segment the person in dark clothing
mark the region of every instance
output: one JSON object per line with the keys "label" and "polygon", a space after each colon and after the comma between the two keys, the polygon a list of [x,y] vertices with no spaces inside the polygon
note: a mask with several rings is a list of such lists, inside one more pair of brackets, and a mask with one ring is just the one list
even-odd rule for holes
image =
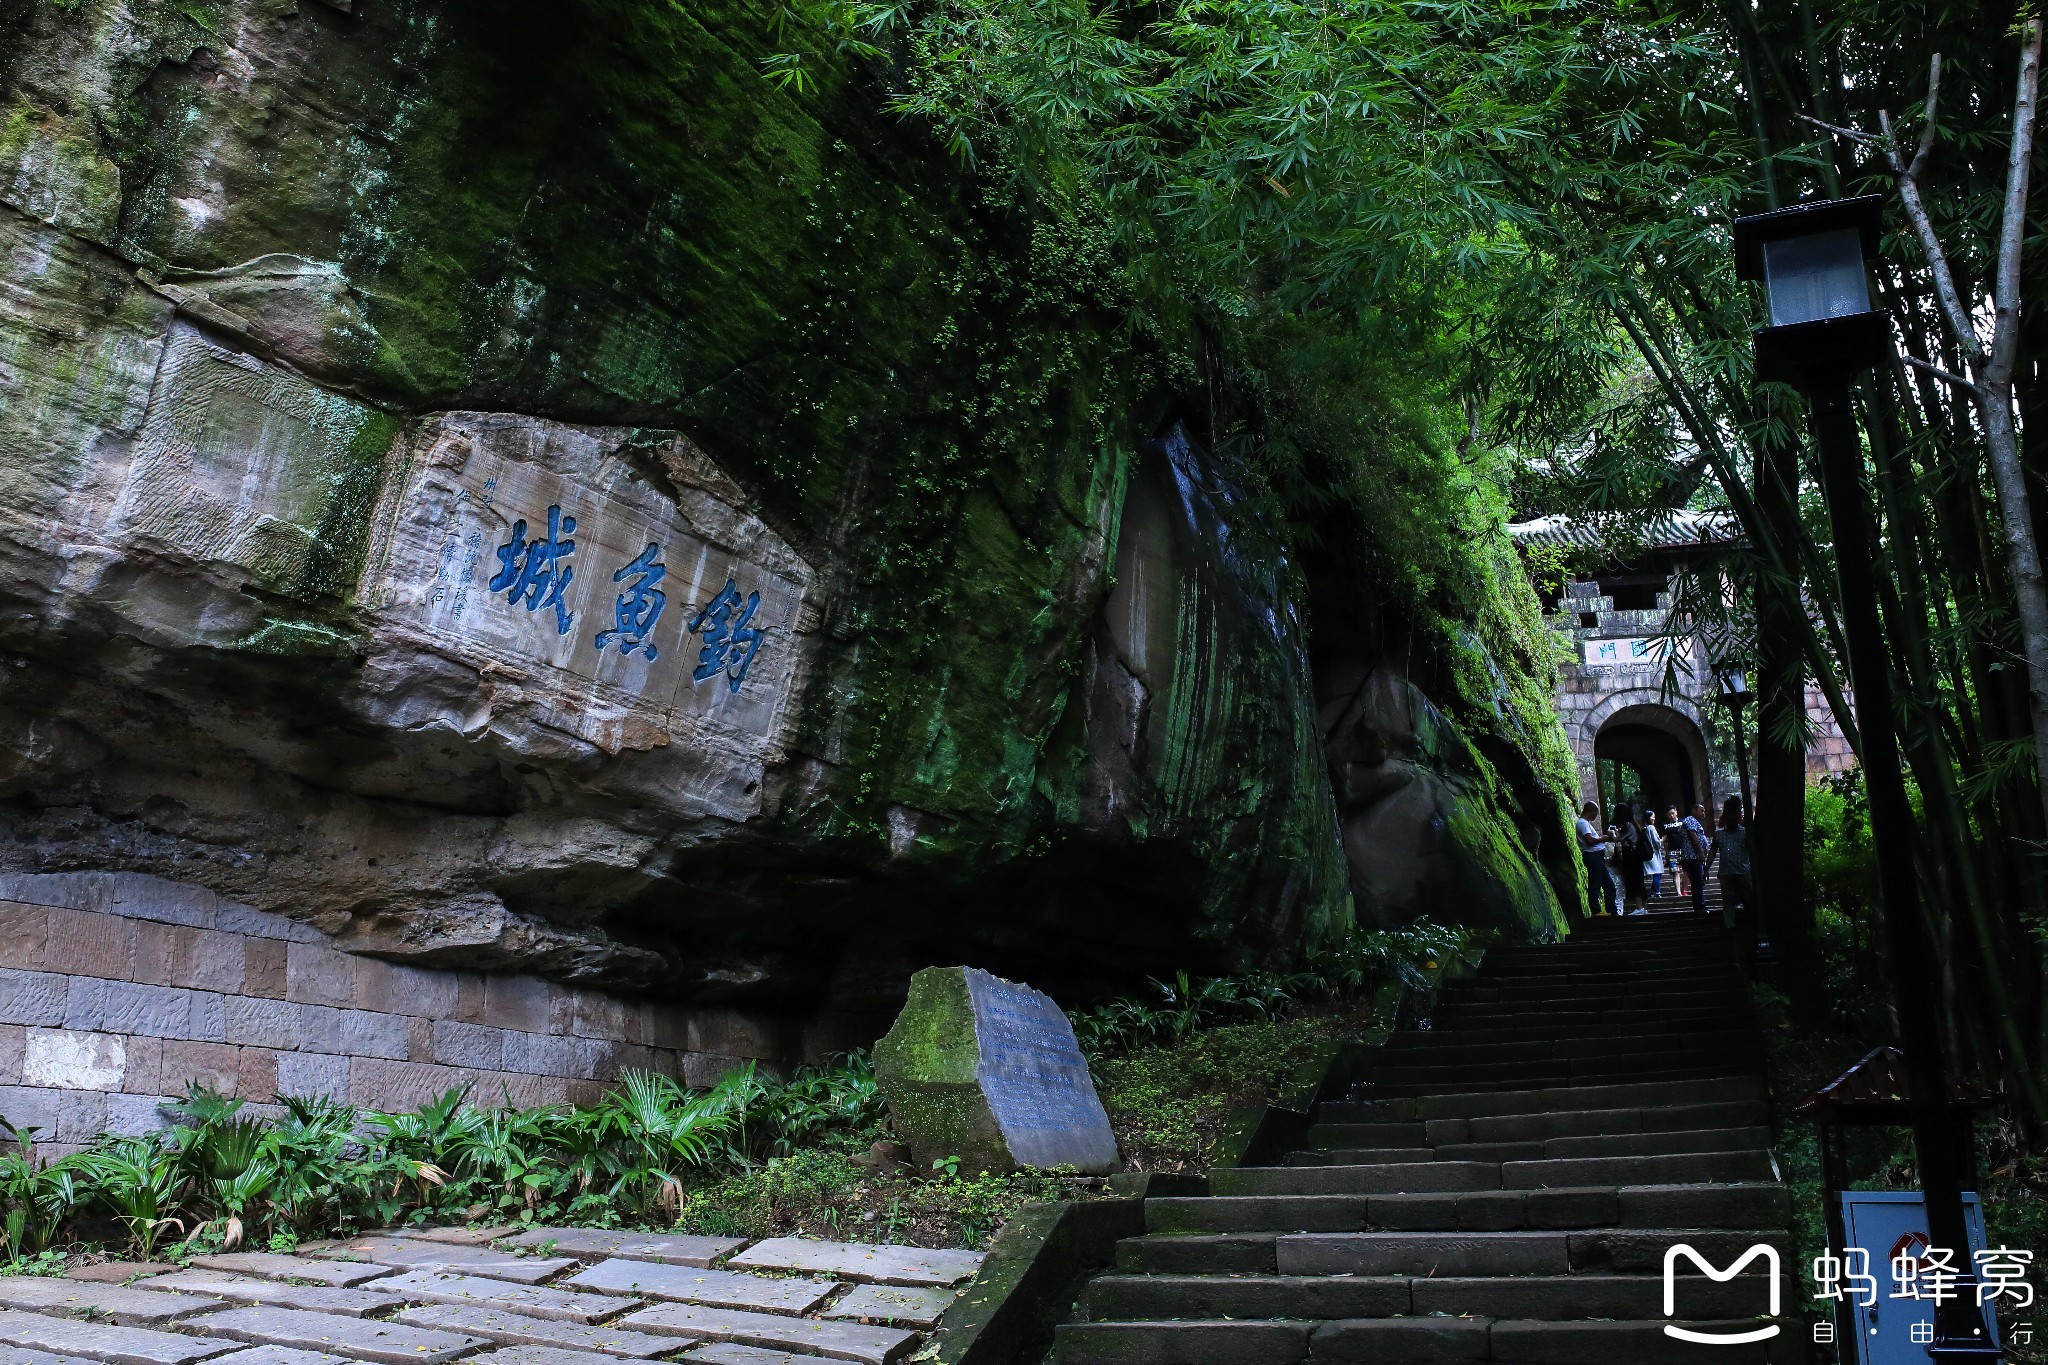
{"label": "person in dark clothing", "polygon": [[1613,823],[1616,830],[1625,904],[1623,914],[1633,914],[1645,909],[1647,899],[1644,872],[1647,852],[1634,819],[1632,808],[1628,803],[1618,803],[1615,808]]}
{"label": "person in dark clothing", "polygon": [[1704,915],[1708,913],[1706,894],[1706,867],[1710,854],[1710,838],[1707,832],[1706,822],[1708,813],[1705,804],[1698,804],[1683,822],[1683,841],[1681,845],[1681,860],[1690,884],[1689,890],[1694,913]]}
{"label": "person in dark clothing", "polygon": [[1709,866],[1719,858],[1724,924],[1737,932],[1739,940],[1748,950],[1755,950],[1757,935],[1755,896],[1748,829],[1745,824],[1740,798],[1732,797],[1725,802],[1708,857]]}
{"label": "person in dark clothing", "polygon": [[1599,815],[1599,808],[1595,803],[1586,802],[1576,823],[1576,835],[1587,878],[1588,915],[1613,914],[1615,910],[1616,888],[1608,868],[1606,842],[1596,822]]}

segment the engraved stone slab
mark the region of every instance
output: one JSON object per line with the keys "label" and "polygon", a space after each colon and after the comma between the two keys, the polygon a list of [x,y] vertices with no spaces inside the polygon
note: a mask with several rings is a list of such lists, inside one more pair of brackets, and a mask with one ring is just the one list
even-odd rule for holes
{"label": "engraved stone slab", "polygon": [[795,1318],[669,1302],[646,1309],[624,1320],[626,1324],[657,1332],[862,1362],[866,1365],[894,1365],[917,1341],[917,1334],[892,1328],[816,1319]]}
{"label": "engraved stone slab", "polygon": [[387,496],[360,595],[384,622],[379,636],[462,660],[493,676],[494,710],[512,707],[609,752],[663,749],[689,762],[688,794],[725,819],[743,819],[759,811],[761,766],[778,746],[798,662],[797,615],[814,574],[793,550],[745,508],[747,496],[690,442],[617,428],[582,427],[514,414],[459,412],[431,417],[418,429],[404,473]]}
{"label": "engraved stone slab", "polygon": [[404,1300],[388,1292],[321,1285],[302,1285],[195,1269],[159,1277],[148,1282],[151,1286],[211,1296],[236,1303],[275,1306],[358,1317],[385,1312],[400,1305]]}
{"label": "engraved stone slab", "polygon": [[217,1365],[350,1365],[346,1358],[325,1353],[275,1345],[251,1347],[215,1358]]}
{"label": "engraved stone slab", "polygon": [[948,1289],[892,1285],[860,1285],[832,1305],[824,1315],[831,1318],[868,1320],[909,1327],[932,1327],[957,1298],[956,1292]]}
{"label": "engraved stone slab", "polygon": [[540,1318],[478,1305],[432,1305],[404,1310],[400,1315],[401,1321],[467,1333],[494,1341],[516,1345],[554,1346],[572,1350],[635,1358],[650,1358],[674,1350],[674,1341],[617,1326],[590,1326]]}
{"label": "engraved stone slab", "polygon": [[409,1361],[438,1362],[451,1360],[486,1344],[481,1338],[405,1324],[358,1319],[329,1314],[268,1307],[235,1308],[201,1319],[198,1324],[217,1335],[262,1345],[280,1345],[321,1352],[340,1353],[356,1359],[399,1365]]}
{"label": "engraved stone slab", "polygon": [[341,1261],[267,1252],[244,1252],[193,1257],[193,1265],[205,1269],[277,1279],[306,1280],[321,1284],[348,1287],[391,1274],[392,1267],[362,1262]]}
{"label": "engraved stone slab", "polygon": [[904,1134],[920,1164],[955,1155],[971,1170],[1068,1167],[1099,1175],[1118,1164],[1117,1145],[1070,1023],[1055,1002],[1043,993],[974,968],[933,968],[915,973],[903,1011],[875,1049],[875,1074],[898,1131]]}
{"label": "engraved stone slab", "polygon": [[612,1258],[687,1266],[706,1267],[745,1244],[745,1239],[674,1234],[655,1234],[576,1228],[537,1228],[503,1240],[503,1245],[538,1250],[548,1255],[566,1255],[589,1260]]}
{"label": "engraved stone slab", "polygon": [[481,1303],[539,1317],[579,1323],[595,1323],[641,1305],[637,1299],[516,1284],[470,1275],[415,1271],[377,1282],[378,1291],[420,1303]]}
{"label": "engraved stone slab", "polygon": [[410,1268],[444,1268],[463,1273],[527,1284],[538,1283],[580,1263],[570,1258],[523,1257],[484,1248],[422,1242],[399,1238],[371,1237],[351,1240],[320,1253],[329,1257],[366,1257],[386,1266]]}
{"label": "engraved stone slab", "polygon": [[720,1306],[799,1314],[810,1311],[840,1287],[835,1281],[794,1278],[774,1278],[723,1271],[613,1260],[594,1265],[565,1282],[580,1288]]}
{"label": "engraved stone slab", "polygon": [[799,1238],[778,1238],[762,1241],[727,1263],[735,1268],[825,1273],[862,1281],[919,1286],[947,1287],[973,1277],[984,1260],[982,1254],[958,1250],[939,1250],[902,1246],[830,1242]]}
{"label": "engraved stone slab", "polygon": [[0,1344],[92,1359],[111,1365],[183,1365],[233,1349],[235,1342],[214,1337],[187,1335],[87,1321],[0,1308]]}
{"label": "engraved stone slab", "polygon": [[127,1326],[157,1326],[220,1306],[219,1300],[174,1293],[160,1293],[117,1285],[33,1276],[0,1276],[0,1307],[108,1320]]}

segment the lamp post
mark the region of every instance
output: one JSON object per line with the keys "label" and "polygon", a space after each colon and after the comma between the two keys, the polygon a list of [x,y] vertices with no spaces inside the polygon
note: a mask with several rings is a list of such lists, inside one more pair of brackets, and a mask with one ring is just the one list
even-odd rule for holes
{"label": "lamp post", "polygon": [[1745,823],[1751,823],[1754,818],[1746,744],[1742,721],[1743,711],[1751,697],[1744,667],[1738,662],[1728,661],[1715,666],[1720,699],[1731,713],[1731,725],[1737,765],[1741,803]]}
{"label": "lamp post", "polygon": [[1913,824],[1894,727],[1892,682],[1879,612],[1873,562],[1876,549],[1863,488],[1863,455],[1851,399],[1851,378],[1891,354],[1888,316],[1872,306],[1865,258],[1876,255],[1882,197],[1813,202],[1735,221],[1734,238],[1739,277],[1765,283],[1771,326],[1754,334],[1758,379],[1794,384],[1807,398],[1834,545],[1851,686],[1859,729],[1900,1040],[1906,1058],[1916,1159],[1932,1246],[1952,1250],[1965,1275],[1957,1297],[1936,1306],[1930,1359],[1943,1362],[2000,1360],[1976,1298],[1962,1194],[1963,1155],[1949,1110],[1951,1088],[1940,1023],[1941,982],[1916,883]]}

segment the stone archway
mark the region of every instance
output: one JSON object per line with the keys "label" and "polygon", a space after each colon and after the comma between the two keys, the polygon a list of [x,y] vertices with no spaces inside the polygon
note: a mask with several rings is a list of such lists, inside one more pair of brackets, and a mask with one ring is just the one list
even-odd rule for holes
{"label": "stone archway", "polygon": [[1608,806],[1608,794],[1601,792],[1596,764],[1602,759],[1614,759],[1635,769],[1659,809],[1676,804],[1688,809],[1695,803],[1715,804],[1704,722],[1695,703],[1690,698],[1669,696],[1656,687],[1623,690],[1607,697],[1586,716],[1573,740],[1581,764],[1582,799]]}

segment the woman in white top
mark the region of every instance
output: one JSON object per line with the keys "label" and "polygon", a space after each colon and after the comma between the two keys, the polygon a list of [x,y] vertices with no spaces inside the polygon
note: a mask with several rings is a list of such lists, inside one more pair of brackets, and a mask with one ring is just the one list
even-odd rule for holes
{"label": "woman in white top", "polygon": [[[1647,854],[1644,869],[1650,899],[1656,899],[1661,893],[1661,881],[1665,868],[1664,848],[1653,807],[1645,806],[1639,817],[1641,834]],[[1638,913],[1648,913],[1646,909]]]}

